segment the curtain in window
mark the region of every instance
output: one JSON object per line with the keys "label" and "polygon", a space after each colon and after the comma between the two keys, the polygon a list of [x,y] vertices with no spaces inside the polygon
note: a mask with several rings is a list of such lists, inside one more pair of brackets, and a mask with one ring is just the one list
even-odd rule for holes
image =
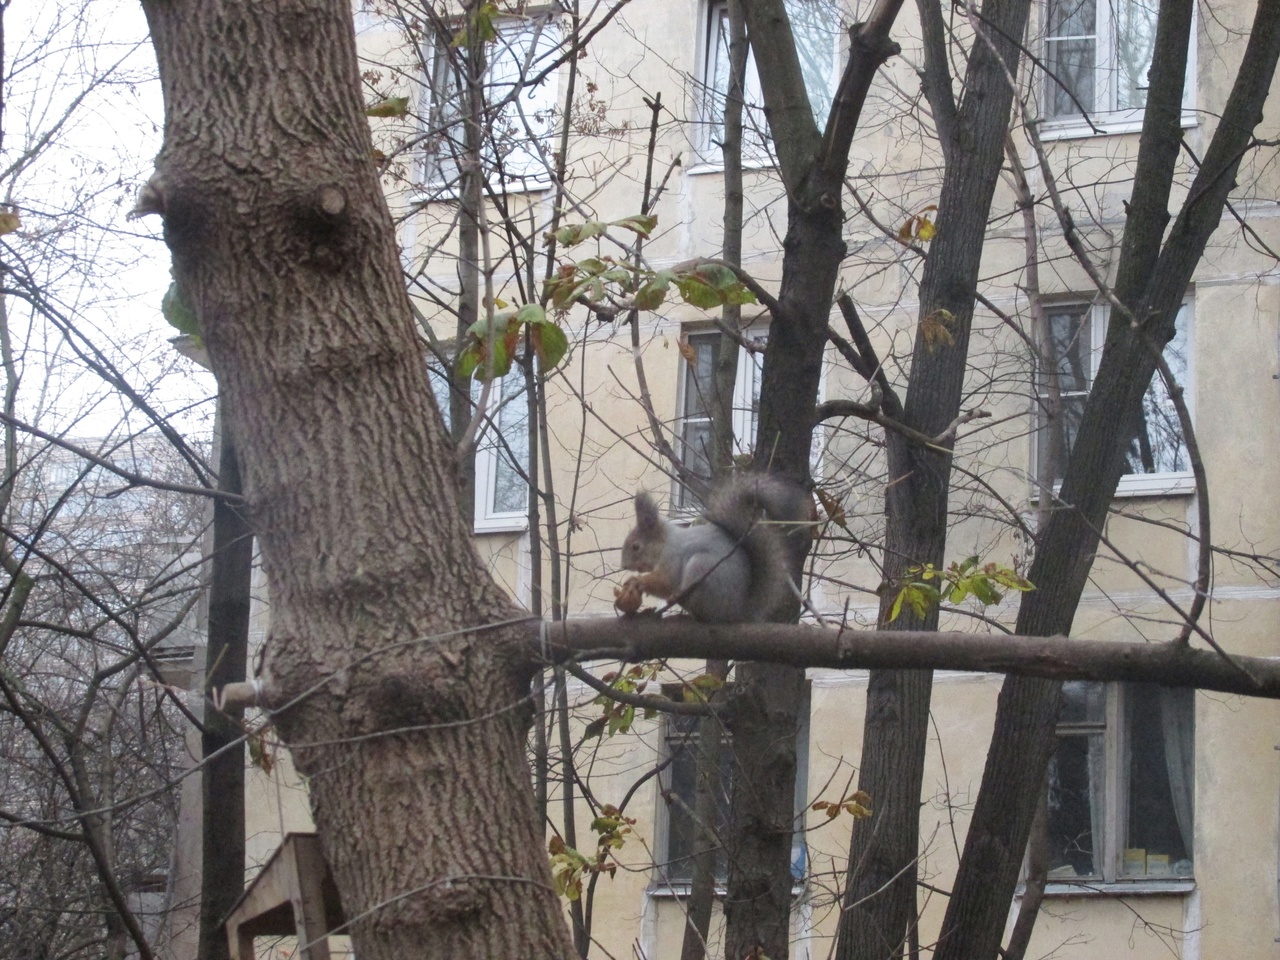
{"label": "curtain in window", "polygon": [[1173,807],[1185,851],[1191,856],[1193,849],[1194,775],[1194,690],[1187,688],[1161,688],[1159,692],[1166,764]]}

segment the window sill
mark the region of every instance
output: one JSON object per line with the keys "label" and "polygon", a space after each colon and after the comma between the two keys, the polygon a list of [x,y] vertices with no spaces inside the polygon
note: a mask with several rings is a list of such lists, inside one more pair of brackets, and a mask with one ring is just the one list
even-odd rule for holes
{"label": "window sill", "polygon": [[[1195,492],[1195,479],[1191,471],[1173,473],[1142,475],[1128,475],[1122,477],[1114,495],[1115,499],[1126,499],[1150,497],[1192,496]],[[1031,504],[1038,504],[1040,499],[1038,488],[1031,493],[1030,500]],[[1061,482],[1054,484],[1055,497],[1060,493]]]}
{"label": "window sill", "polygon": [[[1143,122],[1143,111],[1137,110],[1094,114],[1092,125],[1082,117],[1041,120],[1039,132],[1042,141],[1054,141],[1140,133]],[[1182,129],[1188,129],[1199,125],[1196,111],[1184,109],[1181,118]]]}
{"label": "window sill", "polygon": [[473,532],[477,535],[495,533],[515,533],[524,534],[528,529],[528,519],[526,515],[518,517],[499,517],[480,519],[476,520],[473,527]]}
{"label": "window sill", "polygon": [[[650,883],[648,890],[648,895],[656,899],[667,899],[676,900],[690,897],[692,890],[692,883],[683,881],[679,882],[655,882]],[[721,882],[717,882],[714,892],[715,898],[724,898],[727,894],[727,887]],[[800,897],[805,891],[807,887],[803,884],[793,884],[791,892],[792,897]]]}
{"label": "window sill", "polygon": [[1188,471],[1174,473],[1142,475],[1129,475],[1122,478],[1116,492],[1116,497],[1189,496],[1195,493],[1195,475]]}
{"label": "window sill", "polygon": [[[1185,877],[1155,878],[1112,881],[1114,882],[1080,880],[1073,882],[1048,882],[1045,888],[1045,896],[1058,898],[1069,897],[1112,897],[1135,896],[1184,895],[1195,891],[1196,885],[1195,878]],[[1020,885],[1016,895],[1020,897],[1025,895],[1025,885]]]}
{"label": "window sill", "polygon": [[[686,174],[692,176],[723,174],[724,168],[722,160],[698,160],[685,169]],[[745,172],[771,171],[775,169],[774,161],[769,157],[743,157],[742,167]]]}

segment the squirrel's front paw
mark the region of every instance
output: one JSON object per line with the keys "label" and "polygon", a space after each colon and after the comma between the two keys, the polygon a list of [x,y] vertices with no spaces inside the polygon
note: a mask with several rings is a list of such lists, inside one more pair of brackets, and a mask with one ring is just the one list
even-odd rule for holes
{"label": "squirrel's front paw", "polygon": [[620,587],[614,589],[615,599],[614,606],[620,612],[627,615],[632,615],[638,612],[643,602],[644,592],[641,577],[631,577]]}

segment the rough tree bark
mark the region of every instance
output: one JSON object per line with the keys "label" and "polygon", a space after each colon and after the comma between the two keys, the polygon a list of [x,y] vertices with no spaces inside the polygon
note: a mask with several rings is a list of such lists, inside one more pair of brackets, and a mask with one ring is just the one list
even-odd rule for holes
{"label": "rough tree bark", "polygon": [[551,884],[525,756],[530,666],[502,625],[522,617],[477,561],[456,501],[452,448],[434,403],[400,273],[390,218],[374,169],[359,87],[352,22],[346,0],[148,0],[144,4],[158,57],[166,113],[165,140],[146,205],[161,215],[179,287],[199,317],[238,452],[274,609],[265,668],[278,695],[278,727],[308,781],[318,828],[361,957],[526,958],[571,956],[563,915]]}
{"label": "rough tree bark", "polygon": [[[1015,74],[1030,3],[1026,0],[997,0],[983,4],[982,19],[988,41],[974,39],[963,85],[964,98],[957,104],[944,47],[941,9],[930,0],[919,3],[925,38],[925,73],[922,81],[938,128],[945,169],[937,216],[938,233],[932,241],[920,283],[920,321],[945,323],[955,343],[934,347],[917,335],[902,421],[927,436],[939,435],[959,413],[976,288],[989,211],[1001,166],[1013,95],[1005,77],[1006,64]],[[927,671],[871,671],[867,699],[860,787],[872,796],[875,812],[869,828],[854,831],[837,953],[840,960],[883,960],[900,952],[915,914],[920,799],[932,679]],[[951,455],[918,445],[892,432],[887,434],[890,482],[886,498],[885,579],[891,584],[915,564],[943,564],[946,539]],[[887,603],[881,607],[881,627],[906,630],[937,629],[938,611],[921,618],[904,609],[896,622],[887,623]]]}
{"label": "rough tree bark", "polygon": [[[844,256],[842,191],[852,139],[870,82],[881,65],[899,49],[887,39],[902,0],[879,2],[865,23],[851,29],[851,52],[824,131],[814,121],[783,0],[759,0],[744,5],[749,35],[761,81],[769,124],[788,198],[782,277],[765,352],[755,450],[755,466],[788,475],[807,486],[814,417],[835,284]],[[727,845],[730,851],[726,919],[726,956],[734,960],[759,954],[779,958],[788,955],[792,880],[791,862],[796,766],[795,741],[803,692],[803,670],[776,664],[742,663],[737,668],[735,694],[727,719],[734,740],[735,780]],[[794,566],[798,583],[809,544],[797,544]]]}
{"label": "rough tree bark", "polygon": [[[1280,1],[1260,1],[1245,53],[1225,110],[1179,215],[1164,240],[1175,162],[1181,141],[1181,94],[1193,15],[1190,0],[1162,2],[1143,131],[1114,293],[1126,310],[1113,309],[1103,355],[1066,468],[1056,510],[1039,541],[1029,577],[1039,588],[1024,597],[1016,626],[1020,634],[1068,633],[1117,487],[1126,465],[1125,451],[1140,416],[1142,399],[1157,366],[1151,347],[1162,348],[1172,338],[1178,308],[1212,231],[1217,227],[1242,157],[1247,153],[1280,57]],[[1008,677],[1000,695],[993,740],[940,940],[938,960],[995,957],[998,950],[1033,817],[1039,784],[1054,748],[1060,684],[1051,680]]]}

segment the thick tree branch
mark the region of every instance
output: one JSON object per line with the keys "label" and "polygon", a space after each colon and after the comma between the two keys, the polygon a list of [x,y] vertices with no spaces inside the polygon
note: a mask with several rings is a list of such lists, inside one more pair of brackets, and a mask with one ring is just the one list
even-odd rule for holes
{"label": "thick tree branch", "polygon": [[848,158],[860,114],[872,81],[881,66],[900,51],[900,46],[889,39],[889,33],[901,8],[903,0],[877,0],[866,22],[858,24],[850,29],[850,48],[849,59],[837,89],[824,133],[818,163],[829,176],[838,180],[844,177],[848,164]]}
{"label": "thick tree branch", "polygon": [[751,47],[761,81],[766,113],[782,177],[790,193],[798,195],[822,140],[813,116],[796,47],[783,0],[753,0],[744,5]]}
{"label": "thick tree branch", "polygon": [[[1145,682],[1280,700],[1280,660],[1235,655],[1228,660],[1216,652],[1168,642],[1137,643],[1057,636],[1043,637],[1012,634],[977,634],[954,631],[906,631],[833,629],[806,624],[762,624],[710,625],[679,617],[589,618],[545,623],[530,620],[521,630],[531,658],[564,661],[620,660],[634,662],[668,658],[754,661],[834,669],[941,669],[974,672],[993,672],[1060,680]],[[219,692],[218,703],[229,706],[277,706],[271,686],[229,684]]]}

